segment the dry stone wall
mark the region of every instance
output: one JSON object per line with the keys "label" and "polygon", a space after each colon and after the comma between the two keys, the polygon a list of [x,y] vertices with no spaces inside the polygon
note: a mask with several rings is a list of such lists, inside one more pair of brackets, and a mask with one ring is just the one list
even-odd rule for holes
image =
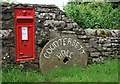
{"label": "dry stone wall", "polygon": [[[81,28],[73,21],[68,18],[64,12],[60,10],[57,6],[53,5],[49,5],[31,4],[18,4],[10,3],[12,4],[4,3],[0,3],[1,10],[0,19],[0,24],[3,26],[0,26],[0,38],[2,41],[2,59],[4,64],[4,62],[11,63],[15,63],[15,40],[14,33],[15,35],[14,28],[14,7],[34,7],[35,9],[35,45],[36,57],[35,61],[32,61],[33,64],[36,64],[36,66],[39,64],[38,61],[41,50],[47,42],[56,37],[58,37],[64,35],[74,35],[83,42],[83,43],[87,49],[87,50],[89,57],[89,63],[99,62],[100,61],[105,59],[114,58],[118,58],[120,55],[120,42],[119,31],[117,31],[115,30],[114,32],[109,30],[109,32],[107,32],[103,30],[93,30],[89,29],[85,30]],[[109,33],[110,31],[110,35]]]}
{"label": "dry stone wall", "polygon": [[2,16],[0,22],[2,24],[0,32],[2,41],[2,56],[3,62],[11,63],[15,63],[15,38],[14,33],[15,35],[14,26],[14,7],[34,7],[35,9],[35,44],[36,58],[34,62],[31,63],[39,64],[38,63],[38,61],[41,50],[48,41],[56,37],[61,36],[61,31],[65,30],[80,29],[78,25],[67,17],[66,16],[64,12],[60,10],[57,6],[53,5],[49,5],[29,4],[17,4],[11,3],[13,4],[5,3],[1,3],[0,6],[2,9],[1,14],[2,12]]}

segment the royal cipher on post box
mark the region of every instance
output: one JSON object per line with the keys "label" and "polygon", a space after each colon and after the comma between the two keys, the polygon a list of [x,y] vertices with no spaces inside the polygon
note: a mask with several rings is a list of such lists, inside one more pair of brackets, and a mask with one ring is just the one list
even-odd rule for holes
{"label": "royal cipher on post box", "polygon": [[35,31],[34,26],[34,8],[20,7],[14,7],[14,22],[15,34],[15,38],[16,54],[16,61],[20,61],[31,60],[35,59],[35,47],[34,36],[35,38],[34,31]]}

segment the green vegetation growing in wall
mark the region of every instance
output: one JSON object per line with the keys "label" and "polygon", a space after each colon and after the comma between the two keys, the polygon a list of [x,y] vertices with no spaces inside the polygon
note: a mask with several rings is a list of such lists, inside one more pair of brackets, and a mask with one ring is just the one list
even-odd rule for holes
{"label": "green vegetation growing in wall", "polygon": [[94,25],[97,25],[98,25],[98,24],[102,26],[103,28],[108,29],[120,29],[120,5],[117,5],[119,6],[114,8],[112,3],[108,2],[91,2],[89,3],[80,3],[82,4],[78,3],[70,3],[65,6],[64,5],[64,10],[67,15],[76,22],[79,23],[77,24],[83,28],[97,28],[99,27]]}

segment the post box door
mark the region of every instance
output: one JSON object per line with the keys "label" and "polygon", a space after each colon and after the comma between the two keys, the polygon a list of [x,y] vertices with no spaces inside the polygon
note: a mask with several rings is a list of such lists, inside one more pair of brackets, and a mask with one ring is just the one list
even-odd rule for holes
{"label": "post box door", "polygon": [[16,39],[15,37],[16,43],[16,61],[27,60],[31,60],[35,59],[35,51],[34,46],[35,48],[34,43],[34,8],[15,8],[14,11],[14,17],[15,31],[15,35]]}
{"label": "post box door", "polygon": [[30,27],[26,26],[18,26],[18,31],[19,35],[18,33],[19,45],[19,56],[18,54],[19,58],[27,58],[32,57],[32,55],[33,51],[32,53],[33,46],[31,46],[32,44],[32,38],[33,40],[32,36],[32,32],[30,28],[32,28],[32,25],[31,27],[29,26]]}

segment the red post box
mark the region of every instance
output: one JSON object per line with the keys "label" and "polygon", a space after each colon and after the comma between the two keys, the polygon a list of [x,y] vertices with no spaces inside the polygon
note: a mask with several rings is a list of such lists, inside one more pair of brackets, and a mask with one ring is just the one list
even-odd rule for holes
{"label": "red post box", "polygon": [[14,19],[15,31],[15,35],[16,51],[16,61],[21,61],[25,60],[23,61],[28,60],[33,60],[35,57],[35,50],[34,46],[35,48],[34,44],[35,46],[34,39],[34,35],[35,37],[34,32],[34,8],[28,8],[24,7],[20,8],[19,7],[15,7],[14,10]]}

